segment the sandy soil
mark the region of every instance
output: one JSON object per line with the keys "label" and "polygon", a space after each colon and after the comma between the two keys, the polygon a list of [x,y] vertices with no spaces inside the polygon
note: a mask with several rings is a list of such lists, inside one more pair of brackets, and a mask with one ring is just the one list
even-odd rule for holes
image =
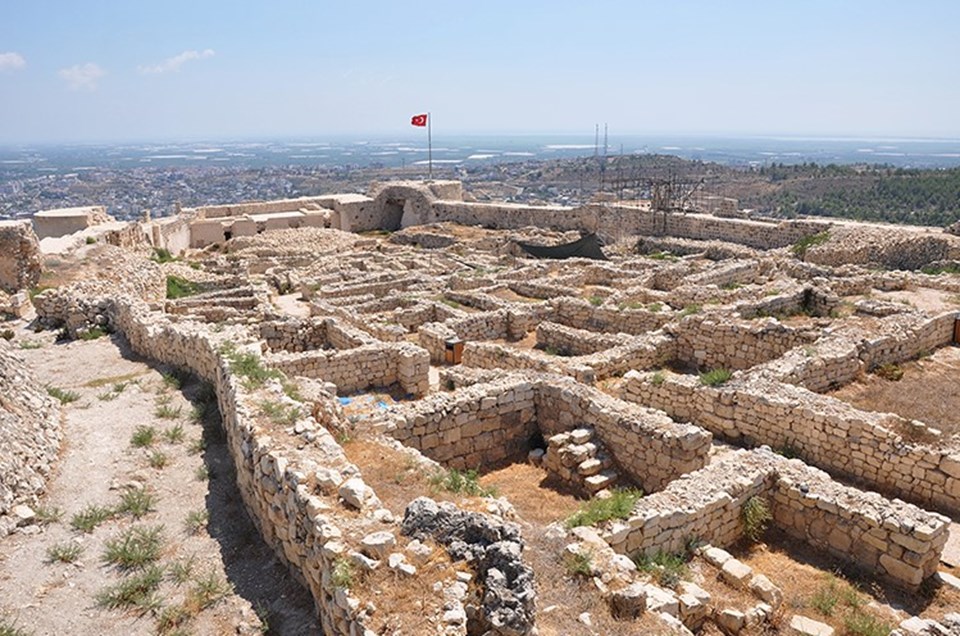
{"label": "sandy soil", "polygon": [[[232,587],[219,602],[189,618],[181,627],[194,634],[267,633],[307,635],[320,633],[310,597],[288,574],[261,539],[244,512],[234,480],[234,472],[215,409],[202,421],[191,418],[192,403],[203,389],[196,380],[186,379],[180,389],[165,381],[160,371],[128,352],[124,342],[106,337],[86,342],[54,343],[54,333],[35,334],[20,329],[16,338],[42,344],[40,348],[21,351],[43,383],[78,393],[79,399],[65,406],[65,445],[43,504],[63,511],[60,520],[0,539],[0,611],[37,636],[71,634],[157,634],[157,618],[163,609],[183,603],[198,580],[207,576],[229,583]],[[156,609],[142,613],[103,609],[96,604],[97,593],[123,579],[123,573],[103,561],[105,544],[132,526],[163,526],[164,548],[159,562],[166,572]],[[87,533],[71,528],[72,515],[91,505],[115,507],[128,487],[144,487],[156,499],[155,509],[138,520],[119,514]],[[75,563],[50,562],[47,553],[51,546],[74,543],[83,549]],[[155,427],[158,439],[147,448],[133,448],[130,438],[139,426]],[[191,563],[189,580],[178,584],[171,577],[171,565]],[[183,440],[171,442],[163,433],[182,426]],[[201,520],[197,532],[188,527],[187,518],[191,513]],[[150,456],[166,458],[165,465],[151,464]],[[165,406],[167,418],[157,413]]]}

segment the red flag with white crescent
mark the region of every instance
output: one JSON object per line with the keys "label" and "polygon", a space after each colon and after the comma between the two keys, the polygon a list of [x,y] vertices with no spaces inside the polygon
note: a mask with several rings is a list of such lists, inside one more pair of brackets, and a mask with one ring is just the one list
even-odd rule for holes
{"label": "red flag with white crescent", "polygon": [[427,120],[428,114],[420,114],[414,115],[411,119],[411,125],[419,127],[425,127],[427,124]]}

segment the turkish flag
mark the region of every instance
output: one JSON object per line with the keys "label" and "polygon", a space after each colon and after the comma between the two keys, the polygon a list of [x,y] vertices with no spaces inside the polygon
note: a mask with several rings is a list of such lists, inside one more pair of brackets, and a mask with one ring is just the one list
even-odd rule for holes
{"label": "turkish flag", "polygon": [[427,126],[427,114],[420,114],[414,115],[411,119],[411,125],[421,127]]}

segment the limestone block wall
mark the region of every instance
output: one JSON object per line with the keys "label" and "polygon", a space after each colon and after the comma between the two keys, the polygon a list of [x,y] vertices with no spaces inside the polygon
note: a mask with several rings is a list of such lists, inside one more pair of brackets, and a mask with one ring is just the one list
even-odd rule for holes
{"label": "limestone block wall", "polygon": [[264,321],[259,324],[260,337],[270,350],[281,350],[289,352],[300,352],[321,349],[328,345],[327,330],[327,320],[312,318],[307,320],[301,320],[293,319],[281,321]]}
{"label": "limestone block wall", "polygon": [[34,505],[46,486],[46,481],[58,458],[61,439],[61,411],[59,403],[47,394],[26,363],[5,340],[0,339],[0,429],[0,538],[16,527],[18,520],[12,513],[14,507],[20,504]]}
{"label": "limestone block wall", "polygon": [[566,231],[595,227],[596,223],[594,212],[581,208],[571,208],[559,206],[536,206],[501,203],[493,204],[469,202],[454,200],[440,200],[432,204],[428,222],[448,221],[468,225],[481,225],[488,228],[507,229],[517,229],[530,226],[561,231]]}
{"label": "limestone block wall", "polygon": [[37,286],[41,273],[42,258],[38,238],[28,221],[0,221],[0,290],[12,293]]}
{"label": "limestone block wall", "polygon": [[923,353],[929,353],[952,342],[955,322],[960,318],[960,312],[948,311],[928,320],[921,315],[913,317],[917,322],[909,321],[909,317],[902,317],[906,320],[902,323],[899,316],[894,316],[887,322],[888,328],[883,335],[867,340],[861,344],[861,357],[868,369],[887,363],[897,363],[914,358]]}
{"label": "limestone block wall", "polygon": [[348,462],[333,437],[321,427],[316,427],[317,439],[298,452],[265,434],[253,420],[253,398],[230,371],[229,363],[220,358],[217,349],[222,343],[242,341],[245,335],[239,328],[229,327],[221,334],[210,334],[204,327],[193,324],[176,325],[150,312],[147,305],[129,298],[117,298],[110,307],[112,322],[128,339],[134,351],[157,361],[187,369],[213,384],[216,391],[229,449],[237,469],[237,483],[248,512],[264,538],[299,581],[305,585],[315,600],[325,634],[362,634],[364,629],[358,602],[347,590],[334,586],[331,576],[335,561],[344,550],[334,511],[323,499],[336,496],[336,490],[329,491],[330,475],[357,476],[358,470]]}
{"label": "limestone block wall", "polygon": [[712,441],[712,435],[700,427],[676,422],[662,412],[628,403],[569,379],[555,376],[540,380],[537,386],[536,397],[537,420],[542,433],[546,437],[585,425],[591,427],[613,457],[620,473],[627,476],[647,492],[659,491],[672,481],[705,465]]}
{"label": "limestone block wall", "polygon": [[818,393],[847,384],[855,379],[863,371],[863,365],[860,359],[857,342],[842,334],[828,334],[811,344],[787,352],[779,358],[755,367],[750,373],[802,387]]}
{"label": "limestone block wall", "polygon": [[464,469],[486,468],[509,459],[523,459],[529,449],[528,443],[537,431],[536,409],[534,400],[535,383],[523,378],[508,378],[485,384],[475,384],[450,393],[434,394],[417,403],[402,408],[392,417],[388,432],[402,443],[451,468]]}
{"label": "limestone block wall", "polygon": [[398,291],[407,289],[422,282],[420,276],[411,276],[399,278],[395,278],[385,274],[382,281],[375,281],[355,283],[350,282],[325,285],[318,289],[318,295],[328,300],[333,298],[365,295],[382,296],[392,291]]}
{"label": "limestone block wall", "polygon": [[922,581],[935,573],[948,535],[949,519],[905,503],[839,484],[822,471],[809,467],[799,460],[788,460],[762,448],[752,451],[738,451],[730,458],[689,474],[686,478],[672,482],[662,491],[641,499],[628,519],[614,527],[606,538],[612,547],[622,553],[682,552],[690,539],[695,538],[722,547],[736,542],[744,533],[741,515],[744,504],[753,496],[765,499],[773,516],[773,524],[799,539],[904,588],[916,589]]}
{"label": "limestone block wall", "polygon": [[466,342],[463,349],[462,364],[466,367],[494,370],[498,369],[513,370],[527,370],[568,375],[590,385],[596,381],[596,374],[593,369],[570,359],[559,356],[552,356],[536,350],[523,350],[494,343]]}
{"label": "limestone block wall", "polygon": [[630,372],[624,378],[621,395],[624,399],[662,410],[677,419],[691,421],[722,437],[743,440],[749,444],[789,450],[813,465],[918,503],[949,512],[960,512],[960,454],[905,441],[901,435],[903,420],[895,415],[863,411],[834,398],[814,393],[804,388],[758,378],[734,379],[719,387],[702,386],[697,377],[662,374],[655,383],[652,374]]}
{"label": "limestone block wall", "polygon": [[755,260],[748,261],[735,261],[728,264],[723,264],[686,277],[684,284],[700,286],[713,285],[722,287],[737,284],[743,285],[754,283],[760,274],[760,262]]}
{"label": "limestone block wall", "polygon": [[428,350],[432,361],[439,363],[444,362],[445,348],[445,342],[449,339],[457,337],[466,342],[486,341],[507,338],[509,334],[508,329],[508,313],[505,309],[493,312],[487,312],[472,314],[440,323],[428,323],[420,327],[418,331],[418,336],[421,346]]}
{"label": "limestone block wall", "polygon": [[673,312],[663,311],[654,312],[644,309],[619,308],[606,306],[597,307],[580,298],[561,297],[550,300],[550,304],[554,311],[549,319],[569,327],[599,332],[620,332],[636,335],[641,335],[658,329],[673,317]]}
{"label": "limestone block wall", "polygon": [[725,368],[731,370],[741,370],[778,358],[790,349],[813,342],[817,339],[819,331],[792,328],[772,318],[746,322],[729,319],[721,315],[706,314],[689,316],[673,325],[669,325],[665,330],[677,338],[677,359],[702,369]]}
{"label": "limestone block wall", "polygon": [[588,355],[617,346],[631,337],[625,334],[601,334],[580,329],[576,329],[547,321],[539,323],[536,329],[536,337],[538,346],[544,349],[554,349],[561,352],[565,355],[575,356]]}
{"label": "limestone block wall", "polygon": [[350,349],[335,351],[309,351],[301,353],[280,352],[268,354],[264,359],[268,364],[290,376],[301,376],[319,379],[336,384],[340,393],[350,393],[374,387],[387,387],[397,382],[406,393],[421,396],[429,392],[429,355],[425,350],[410,343],[380,343],[358,346]]}

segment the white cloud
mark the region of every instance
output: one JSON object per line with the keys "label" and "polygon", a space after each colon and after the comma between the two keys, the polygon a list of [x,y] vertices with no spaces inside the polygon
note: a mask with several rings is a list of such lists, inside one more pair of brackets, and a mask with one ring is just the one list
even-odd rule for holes
{"label": "white cloud", "polygon": [[59,70],[58,75],[67,82],[71,90],[87,90],[91,91],[96,89],[98,80],[107,73],[95,63],[85,63],[87,64],[77,65]]}
{"label": "white cloud", "polygon": [[21,54],[14,52],[5,52],[0,54],[0,72],[11,70],[17,70],[23,68],[27,63]]}
{"label": "white cloud", "polygon": [[212,57],[216,53],[211,49],[206,49],[202,51],[189,50],[164,60],[157,65],[149,66],[139,66],[138,71],[142,74],[159,74],[179,71],[181,66],[190,61]]}

